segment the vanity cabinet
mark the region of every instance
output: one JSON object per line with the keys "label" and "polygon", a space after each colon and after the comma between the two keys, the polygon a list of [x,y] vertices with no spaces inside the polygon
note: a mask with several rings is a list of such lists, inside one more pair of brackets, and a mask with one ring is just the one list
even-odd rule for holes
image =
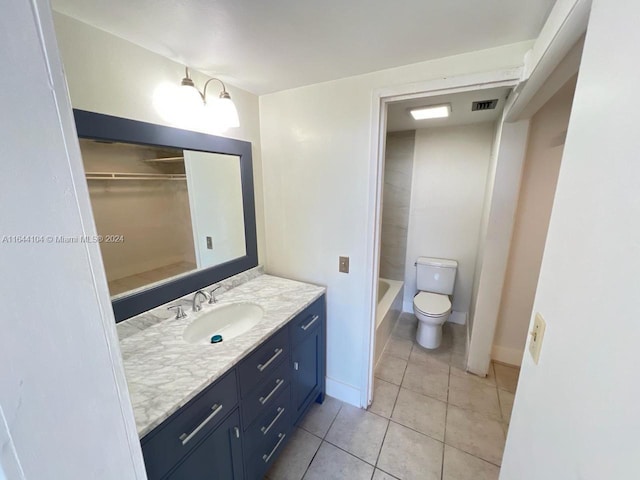
{"label": "vanity cabinet", "polygon": [[292,401],[295,414],[294,423],[297,424],[313,402],[317,399],[320,403],[324,400],[325,382],[325,304],[323,296],[294,319],[290,326],[293,347],[292,352]]}
{"label": "vanity cabinet", "polygon": [[217,428],[196,447],[178,466],[166,479],[173,480],[216,479],[243,480],[244,476],[238,411],[236,410]]}
{"label": "vanity cabinet", "polygon": [[251,352],[237,365],[142,439],[142,448],[149,480],[224,480],[231,479],[256,480],[261,479],[280,453],[291,436],[291,431],[302,419],[314,401],[323,402],[325,389],[325,336],[326,322],[324,294]]}

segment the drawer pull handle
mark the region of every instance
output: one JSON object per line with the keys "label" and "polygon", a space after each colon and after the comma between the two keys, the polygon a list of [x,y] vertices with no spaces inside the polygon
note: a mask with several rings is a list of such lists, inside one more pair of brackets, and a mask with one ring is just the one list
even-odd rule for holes
{"label": "drawer pull handle", "polygon": [[234,427],[234,431],[236,438],[238,438],[239,440],[240,436],[240,431],[238,426],[236,426]]}
{"label": "drawer pull handle", "polygon": [[179,437],[182,443],[182,445],[186,445],[194,436],[222,410],[223,406],[222,404],[215,404],[211,407],[212,413],[201,423],[189,434],[183,433]]}
{"label": "drawer pull handle", "polygon": [[269,400],[284,383],[284,379],[278,379],[277,378],[275,387],[271,391],[266,397],[261,397],[259,398],[259,402],[263,405],[269,401]]}
{"label": "drawer pull handle", "polygon": [[278,407],[277,410],[277,414],[273,420],[271,421],[269,425],[265,427],[265,426],[261,427],[261,432],[262,430],[263,435],[266,435],[273,426],[278,420],[281,416],[284,413],[285,409],[284,407]]}
{"label": "drawer pull handle", "polygon": [[279,440],[272,450],[269,454],[269,455],[265,454],[262,456],[264,463],[268,463],[270,459],[277,450],[282,442],[286,436],[286,434],[282,433],[278,433]]}
{"label": "drawer pull handle", "polygon": [[319,317],[318,315],[314,315],[310,322],[305,325],[301,326],[302,330],[306,331],[309,328],[319,319]]}
{"label": "drawer pull handle", "polygon": [[257,369],[261,372],[265,370],[277,357],[283,353],[283,349],[281,348],[277,348],[273,351],[275,352],[274,354],[266,363],[257,365]]}

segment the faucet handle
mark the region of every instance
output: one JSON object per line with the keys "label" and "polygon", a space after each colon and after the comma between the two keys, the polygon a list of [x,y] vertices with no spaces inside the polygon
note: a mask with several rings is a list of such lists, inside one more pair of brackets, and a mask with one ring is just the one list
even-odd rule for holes
{"label": "faucet handle", "polygon": [[222,288],[222,285],[218,285],[211,290],[209,292],[209,304],[213,304],[217,302],[214,292],[215,292],[219,289]]}
{"label": "faucet handle", "polygon": [[187,314],[185,313],[183,308],[182,305],[173,305],[175,306],[170,306],[166,308],[169,310],[176,309],[176,315],[175,319],[179,319],[186,318]]}

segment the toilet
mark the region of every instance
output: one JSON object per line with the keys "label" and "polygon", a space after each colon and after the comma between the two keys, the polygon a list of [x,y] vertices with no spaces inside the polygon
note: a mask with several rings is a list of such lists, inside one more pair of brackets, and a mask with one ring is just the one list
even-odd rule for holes
{"label": "toilet", "polygon": [[438,348],[442,339],[442,326],[449,318],[452,305],[449,296],[453,294],[458,263],[454,260],[426,257],[419,257],[416,262],[416,275],[418,292],[414,298],[413,303],[414,313],[418,320],[418,328],[416,338],[417,342],[426,349],[433,349]]}

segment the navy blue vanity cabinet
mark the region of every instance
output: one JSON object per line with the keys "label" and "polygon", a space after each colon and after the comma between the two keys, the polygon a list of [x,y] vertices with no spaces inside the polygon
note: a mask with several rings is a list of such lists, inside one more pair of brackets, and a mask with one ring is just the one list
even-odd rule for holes
{"label": "navy blue vanity cabinet", "polygon": [[242,455],[239,415],[237,409],[218,427],[207,437],[167,476],[165,480],[243,480],[244,474]]}
{"label": "navy blue vanity cabinet", "polygon": [[286,439],[288,440],[292,426],[290,385],[291,377],[289,328],[285,326],[273,335],[239,364],[238,370],[241,400],[241,414],[244,433],[244,460],[247,480],[261,479],[280,452]]}
{"label": "navy blue vanity cabinet", "polygon": [[323,295],[296,317],[290,324],[290,334],[292,341],[292,397],[294,416],[294,424],[298,423],[310,407],[314,400],[320,403],[324,402],[325,386],[325,361],[326,315],[325,296]]}
{"label": "navy blue vanity cabinet", "polygon": [[242,361],[142,439],[142,448],[149,480],[260,480],[280,454],[290,438],[294,425],[299,423],[314,401],[323,402],[325,390],[325,368],[326,308],[324,294],[251,352]]}
{"label": "navy blue vanity cabinet", "polygon": [[[227,457],[228,449],[218,452],[210,446],[220,444],[218,436],[213,437],[209,435],[227,435],[227,422],[231,421],[238,430],[234,435],[239,435],[238,402],[236,370],[232,370],[207,388],[143,438],[141,442],[147,473],[149,480],[163,480],[170,471],[189,456],[196,458],[206,453],[210,458]],[[192,477],[193,480],[212,478],[204,475]],[[239,449],[239,442],[235,442],[234,447]],[[196,464],[196,460],[192,460],[191,465]]]}

